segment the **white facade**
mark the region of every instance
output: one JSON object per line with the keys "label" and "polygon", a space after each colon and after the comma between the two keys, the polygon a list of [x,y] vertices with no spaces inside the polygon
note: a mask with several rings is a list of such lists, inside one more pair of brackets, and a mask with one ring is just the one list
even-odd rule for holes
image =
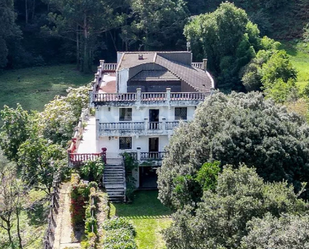
{"label": "white facade", "polygon": [[[195,65],[191,66],[191,56],[186,52],[171,52],[170,54],[162,52],[160,59],[155,52],[145,52],[144,56],[122,53],[117,53],[118,65],[108,65],[108,70],[116,68],[114,76],[104,73],[105,66],[103,60],[98,70],[90,96],[91,106],[95,107],[96,129],[96,149],[98,153],[105,147],[107,162],[112,159],[121,159],[124,152],[132,153],[140,163],[139,169],[133,173],[137,187],[147,185],[143,177],[150,179],[156,169],[160,165],[170,138],[173,134],[174,129],[178,127],[183,122],[187,122],[193,119],[196,107],[210,92],[214,85],[212,78],[207,72],[200,69]],[[107,90],[109,84],[114,84],[114,92]],[[136,88],[136,92],[128,92],[129,84],[131,90]],[[149,92],[149,89],[157,89],[157,92]],[[187,63],[185,66],[176,63]]]}
{"label": "white facade", "polygon": [[[180,120],[175,117],[175,109],[178,107],[159,106],[155,107],[144,107],[140,108],[135,106],[124,107],[104,106],[99,106],[96,111],[98,148],[107,148],[107,158],[116,158],[121,156],[119,155],[125,151],[130,152],[149,152],[149,138],[158,138],[158,152],[163,152],[165,147],[168,143],[169,139],[173,132],[173,128],[178,127],[180,122],[185,122],[193,119],[195,108],[194,106],[184,107],[187,111],[187,116],[186,120]],[[132,144],[131,149],[121,149],[119,138],[121,137],[132,137]],[[128,109],[128,108],[132,109],[131,121],[120,121],[120,109]],[[150,122],[151,117],[149,116],[153,109],[158,111],[158,122]]]}

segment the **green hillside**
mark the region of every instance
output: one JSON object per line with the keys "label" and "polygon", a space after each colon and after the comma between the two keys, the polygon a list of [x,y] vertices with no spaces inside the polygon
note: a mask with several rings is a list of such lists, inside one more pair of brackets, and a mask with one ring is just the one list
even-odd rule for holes
{"label": "green hillside", "polygon": [[53,99],[55,95],[65,95],[67,87],[76,87],[88,84],[93,78],[93,74],[83,74],[76,70],[75,65],[67,64],[63,64],[65,65],[36,67],[14,70],[3,71],[0,75],[0,109],[2,109],[4,104],[16,108],[16,103],[20,103],[24,109],[42,111],[46,103]]}

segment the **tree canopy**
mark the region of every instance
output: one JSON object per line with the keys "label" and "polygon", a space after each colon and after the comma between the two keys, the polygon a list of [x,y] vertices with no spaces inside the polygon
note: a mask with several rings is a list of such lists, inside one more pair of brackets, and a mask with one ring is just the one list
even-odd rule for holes
{"label": "tree canopy", "polygon": [[23,181],[31,187],[40,188],[48,192],[51,190],[53,177],[54,173],[65,168],[67,161],[67,156],[66,152],[68,141],[72,138],[74,126],[77,125],[82,109],[87,107],[88,103],[88,87],[81,87],[76,89],[68,89],[68,96],[62,97],[56,96],[55,99],[45,106],[44,112],[39,113],[26,111],[18,104],[16,109],[10,108],[6,106],[0,113],[3,123],[0,135],[0,146],[4,153],[9,159],[17,162]]}
{"label": "tree canopy", "polygon": [[[227,248],[271,248],[303,248],[307,248],[308,245],[306,239],[309,235],[306,231],[308,216],[304,216],[308,210],[308,204],[304,201],[298,198],[292,187],[288,187],[287,182],[270,183],[264,182],[262,178],[258,176],[254,169],[242,165],[237,169],[233,169],[232,166],[226,166],[218,177],[218,182],[214,190],[205,190],[201,201],[196,204],[196,208],[190,203],[183,208],[178,210],[173,216],[174,221],[171,226],[165,230],[164,235],[168,248],[175,249],[218,248],[222,249]],[[298,225],[296,224],[297,215],[303,217]],[[286,214],[290,214],[290,218],[286,218]],[[276,243],[276,247],[272,247],[272,243]],[[292,245],[295,240],[295,244],[291,247],[287,245]]]}
{"label": "tree canopy", "polygon": [[209,70],[218,78],[217,87],[231,89],[241,89],[241,83],[238,76],[240,69],[248,63],[254,57],[256,52],[259,48],[259,31],[256,25],[251,22],[245,11],[237,7],[233,4],[225,2],[221,4],[219,8],[215,11],[210,13],[202,14],[193,18],[185,27],[184,32],[187,40],[191,42],[192,50],[196,55],[202,47],[202,56],[208,59]]}
{"label": "tree canopy", "polygon": [[[237,168],[241,162],[251,167],[256,167],[259,175],[268,181],[280,181],[285,180],[294,185],[296,191],[300,190],[302,182],[309,182],[309,126],[303,118],[293,113],[289,113],[284,106],[274,104],[272,100],[265,100],[262,94],[253,92],[247,94],[234,92],[229,95],[217,93],[207,98],[196,110],[194,120],[187,124],[183,124],[177,129],[166,148],[167,154],[158,175],[159,198],[164,204],[174,208],[180,208],[191,202],[198,202],[201,197],[201,186],[196,178],[204,162],[220,161],[221,165],[230,164]],[[178,193],[178,189],[183,190]]]}

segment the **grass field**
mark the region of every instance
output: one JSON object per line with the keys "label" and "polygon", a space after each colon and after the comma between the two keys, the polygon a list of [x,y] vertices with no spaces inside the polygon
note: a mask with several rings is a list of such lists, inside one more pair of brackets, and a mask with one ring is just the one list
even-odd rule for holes
{"label": "grass field", "polygon": [[297,76],[297,84],[302,90],[309,81],[309,44],[301,42],[298,42],[292,41],[290,42],[286,42],[282,44],[282,48],[284,48],[290,56],[290,58],[291,62],[296,69],[298,73]]}
{"label": "grass field", "polygon": [[161,249],[166,248],[161,232],[163,229],[168,228],[172,221],[170,217],[171,211],[167,208],[163,206],[157,198],[158,192],[156,191],[138,191],[132,204],[111,204],[111,216],[115,215],[119,217],[124,217],[130,220],[133,224],[137,232],[136,241],[139,249]]}
{"label": "grass field", "polygon": [[6,71],[0,72],[0,109],[2,109],[4,104],[16,108],[16,103],[20,103],[24,109],[42,111],[46,103],[53,99],[55,95],[65,95],[67,87],[76,87],[84,85],[88,83],[93,79],[94,75],[90,74],[86,75],[81,73],[75,69],[75,65],[68,64],[68,65],[37,67]]}

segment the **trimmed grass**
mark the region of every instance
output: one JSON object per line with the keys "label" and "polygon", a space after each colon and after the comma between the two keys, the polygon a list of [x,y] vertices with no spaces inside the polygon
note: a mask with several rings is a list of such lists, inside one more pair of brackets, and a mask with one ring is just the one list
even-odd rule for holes
{"label": "trimmed grass", "polygon": [[291,41],[293,42],[286,42],[282,44],[282,48],[285,49],[290,57],[291,62],[296,69],[298,73],[297,76],[297,84],[301,90],[304,88],[309,81],[309,44],[302,42],[297,42]]}
{"label": "trimmed grass", "polygon": [[54,66],[36,67],[14,70],[4,71],[0,72],[0,110],[5,105],[15,108],[17,103],[19,103],[27,110],[35,110],[42,111],[45,105],[57,95],[66,95],[66,89],[70,87],[77,87],[88,84],[93,78],[93,74],[88,74],[86,75],[81,73],[75,69],[75,65],[69,64]]}
{"label": "trimmed grass", "polygon": [[111,216],[115,215],[119,217],[124,217],[130,220],[133,224],[137,232],[136,241],[139,249],[161,249],[166,248],[161,232],[165,228],[169,227],[172,221],[170,217],[171,213],[171,210],[161,204],[159,200],[157,199],[158,193],[157,191],[137,191],[136,195],[132,204],[111,204]]}

